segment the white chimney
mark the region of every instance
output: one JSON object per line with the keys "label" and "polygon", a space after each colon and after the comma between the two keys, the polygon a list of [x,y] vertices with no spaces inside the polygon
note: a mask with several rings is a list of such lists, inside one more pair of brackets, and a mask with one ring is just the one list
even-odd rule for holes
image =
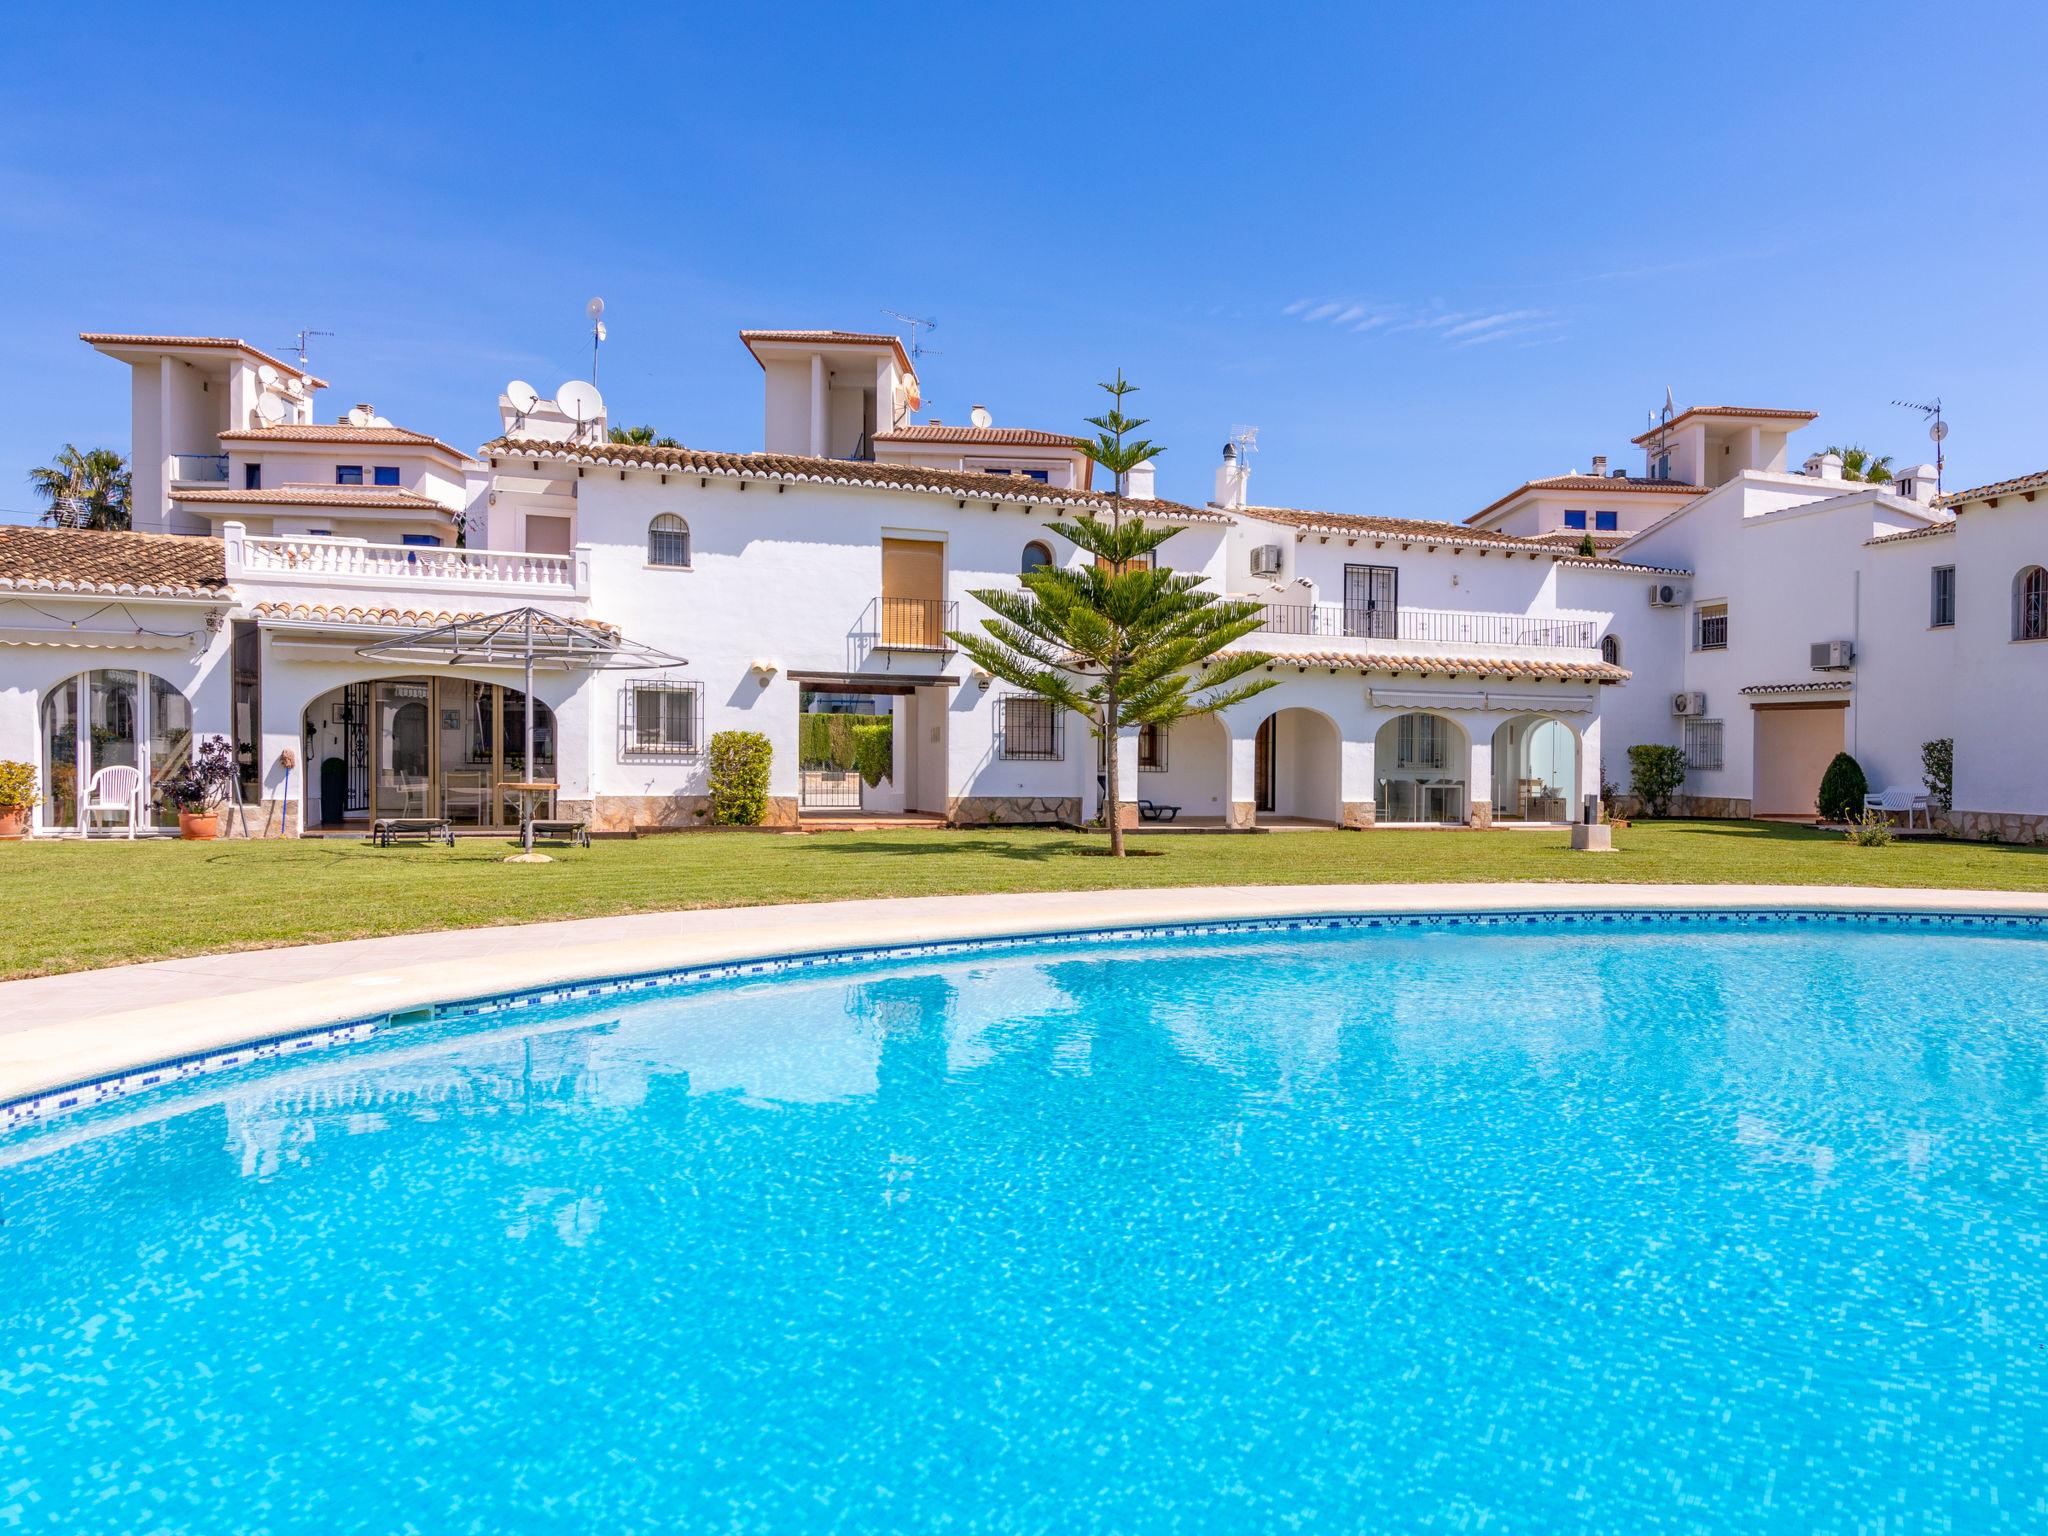
{"label": "white chimney", "polygon": [[1248,466],[1241,461],[1234,444],[1226,443],[1223,449],[1222,463],[1216,471],[1214,505],[1226,508],[1240,508],[1248,504]]}
{"label": "white chimney", "polygon": [[1592,457],[1590,472],[1592,476],[1603,478],[1607,475],[1608,463],[1607,456],[1603,454],[1597,454]]}
{"label": "white chimney", "polygon": [[1808,461],[1814,473],[1824,481],[1842,481],[1843,460],[1840,455],[1832,452],[1826,452]]}
{"label": "white chimney", "polygon": [[1915,501],[1923,505],[1931,505],[1936,495],[1937,471],[1935,465],[1921,463],[1896,472],[1890,486],[1892,493],[1904,499]]}
{"label": "white chimney", "polygon": [[1155,466],[1151,460],[1144,460],[1125,473],[1123,494],[1131,499],[1148,500],[1156,499],[1155,482]]}

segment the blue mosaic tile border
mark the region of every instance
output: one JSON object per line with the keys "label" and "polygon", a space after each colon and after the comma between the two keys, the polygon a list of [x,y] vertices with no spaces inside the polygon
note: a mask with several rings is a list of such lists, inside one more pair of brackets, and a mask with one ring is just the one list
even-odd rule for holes
{"label": "blue mosaic tile border", "polygon": [[182,1057],[0,1104],[0,1134],[180,1081],[245,1067],[254,1063],[344,1046],[417,1024],[508,1015],[531,1008],[731,980],[754,979],[881,962],[1181,938],[1318,932],[1544,928],[1662,932],[1849,927],[1907,932],[2048,937],[2048,914],[1902,912],[1867,909],[1755,908],[1727,910],[1530,908],[1496,912],[1332,914],[1162,923],[824,950],[611,977],[521,992],[492,994],[427,1008],[376,1014],[320,1028],[262,1039],[213,1053]]}

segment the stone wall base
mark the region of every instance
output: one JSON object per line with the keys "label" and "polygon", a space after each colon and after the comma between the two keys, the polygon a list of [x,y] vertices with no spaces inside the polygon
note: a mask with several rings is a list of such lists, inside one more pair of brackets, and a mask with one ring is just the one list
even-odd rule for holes
{"label": "stone wall base", "polygon": [[1232,830],[1247,830],[1256,826],[1256,802],[1232,800],[1228,805],[1227,824]]}
{"label": "stone wall base", "polygon": [[2026,845],[2048,844],[2048,814],[2016,813],[1953,810],[1948,812],[1936,811],[1932,817],[1935,826],[1963,839]]}
{"label": "stone wall base", "polygon": [[1476,829],[1487,829],[1493,825],[1493,807],[1490,801],[1476,800],[1468,803],[1467,826]]}
{"label": "stone wall base", "polygon": [[1368,829],[1374,826],[1376,819],[1376,802],[1372,800],[1346,801],[1342,804],[1342,826],[1351,829]]}
{"label": "stone wall base", "polygon": [[[1054,824],[1079,825],[1082,817],[1082,805],[1079,796],[965,796],[949,799],[947,818],[953,825],[1041,825]],[[1120,808],[1125,812],[1124,824],[1128,827],[1136,824],[1137,810],[1133,803]]]}
{"label": "stone wall base", "polygon": [[294,838],[300,833],[300,807],[295,797],[281,802],[280,797],[274,796],[264,803],[244,803],[239,812],[231,816],[225,807],[219,817],[219,838],[230,839]]}
{"label": "stone wall base", "polygon": [[[592,799],[561,798],[556,805],[560,818],[585,820],[594,834],[627,834],[639,831],[672,831],[708,828],[709,796],[676,794],[664,796],[598,796]],[[796,797],[770,796],[761,825],[775,827],[795,827],[799,821]]]}
{"label": "stone wall base", "polygon": [[1676,794],[1671,799],[1671,816],[1712,819],[1751,819],[1753,802],[1747,797],[1723,797]]}

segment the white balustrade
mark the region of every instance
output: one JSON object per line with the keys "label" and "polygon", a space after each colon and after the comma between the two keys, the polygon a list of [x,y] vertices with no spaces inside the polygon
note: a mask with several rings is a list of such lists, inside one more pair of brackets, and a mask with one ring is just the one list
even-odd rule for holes
{"label": "white balustrade", "polygon": [[336,538],[244,535],[240,541],[240,570],[254,577],[399,585],[426,583],[438,585],[507,587],[570,594],[578,592],[576,556],[526,552],[368,543]]}

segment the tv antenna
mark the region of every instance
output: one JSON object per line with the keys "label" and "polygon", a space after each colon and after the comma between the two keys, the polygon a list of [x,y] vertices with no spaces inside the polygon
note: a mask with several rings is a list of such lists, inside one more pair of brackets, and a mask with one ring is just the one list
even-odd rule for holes
{"label": "tv antenna", "polygon": [[1258,426],[1240,425],[1232,427],[1230,441],[1235,445],[1240,466],[1244,466],[1251,454],[1257,451]]}
{"label": "tv antenna", "polygon": [[596,385],[598,377],[599,347],[607,337],[607,329],[602,319],[606,305],[601,297],[593,297],[586,303],[586,314],[592,325],[592,386]]}
{"label": "tv antenna", "polygon": [[308,362],[308,342],[311,337],[331,337],[336,333],[302,327],[296,334],[296,341],[290,349],[295,351],[302,369]]}
{"label": "tv antenna", "polygon": [[1921,412],[1928,423],[1928,437],[1936,445],[1937,499],[1942,493],[1942,481],[1945,464],[1944,442],[1948,432],[1948,426],[1942,416],[1943,406],[1939,397],[1935,397],[1930,404],[1896,399],[1890,402],[1896,406]]}
{"label": "tv antenna", "polygon": [[881,312],[894,318],[908,327],[910,331],[910,340],[908,351],[914,369],[918,361],[927,354],[940,355],[934,350],[924,345],[919,333],[935,330],[938,323],[936,319],[919,317],[884,307]]}

